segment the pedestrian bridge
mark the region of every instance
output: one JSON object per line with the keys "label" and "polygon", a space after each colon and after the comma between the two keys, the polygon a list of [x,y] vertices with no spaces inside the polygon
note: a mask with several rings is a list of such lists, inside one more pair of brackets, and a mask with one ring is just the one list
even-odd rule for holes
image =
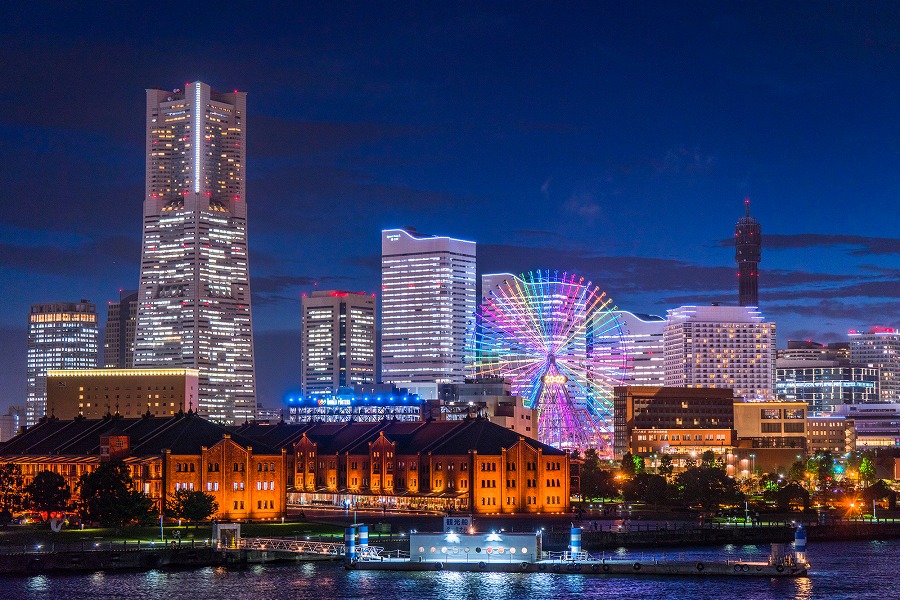
{"label": "pedestrian bridge", "polygon": [[[236,544],[228,549],[245,550],[274,551],[301,554],[338,557],[343,557],[345,553],[345,547],[343,543],[327,542],[307,540],[267,538],[239,538]],[[368,552],[377,557],[383,548],[377,547],[369,547]]]}

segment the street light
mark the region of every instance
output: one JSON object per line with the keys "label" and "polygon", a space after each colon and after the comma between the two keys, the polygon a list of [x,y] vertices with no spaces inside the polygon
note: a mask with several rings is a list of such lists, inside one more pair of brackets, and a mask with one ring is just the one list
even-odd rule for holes
{"label": "street light", "polygon": [[755,454],[750,454],[751,462],[751,474],[755,474]]}

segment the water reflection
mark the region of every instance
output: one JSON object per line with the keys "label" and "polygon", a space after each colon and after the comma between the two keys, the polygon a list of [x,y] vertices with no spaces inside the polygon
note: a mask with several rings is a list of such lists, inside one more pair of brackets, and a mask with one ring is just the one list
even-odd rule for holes
{"label": "water reflection", "polygon": [[41,592],[47,591],[49,587],[49,578],[43,574],[38,576],[30,577],[26,580],[26,588],[28,591]]}
{"label": "water reflection", "polygon": [[[462,599],[509,600],[524,598],[631,600],[638,598],[686,598],[690,600],[721,600],[725,598],[752,598],[756,600],[810,600],[817,598],[857,600],[894,597],[896,582],[892,566],[900,561],[900,541],[811,544],[810,553],[813,570],[811,578],[785,579],[684,578],[580,575],[561,573],[463,573],[447,571],[402,572],[345,571],[341,563],[306,563],[249,567],[244,569],[226,568],[184,570],[40,576],[2,579],[3,600],[25,599],[42,600],[61,598],[138,598],[149,600],[197,600],[201,598],[264,598],[268,600],[315,600],[408,598],[412,600],[449,600]],[[753,553],[757,546],[739,546],[702,549],[670,550],[668,555],[710,560]],[[621,549],[613,553],[618,556],[640,556],[640,552],[628,553]]]}

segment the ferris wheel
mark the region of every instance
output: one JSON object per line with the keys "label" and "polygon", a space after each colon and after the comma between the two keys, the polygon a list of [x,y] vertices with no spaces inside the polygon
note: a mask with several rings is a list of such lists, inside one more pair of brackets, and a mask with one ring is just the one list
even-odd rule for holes
{"label": "ferris wheel", "polygon": [[613,386],[622,385],[629,365],[629,356],[622,324],[612,311],[616,309],[609,297],[596,286],[575,275],[556,271],[533,271],[519,276],[510,276],[484,293],[484,300],[476,316],[475,328],[470,340],[468,358],[473,375],[502,377],[510,382],[513,394],[524,398],[527,407],[538,409],[538,437],[540,441],[562,449],[580,449],[595,448],[601,456],[612,456]]}

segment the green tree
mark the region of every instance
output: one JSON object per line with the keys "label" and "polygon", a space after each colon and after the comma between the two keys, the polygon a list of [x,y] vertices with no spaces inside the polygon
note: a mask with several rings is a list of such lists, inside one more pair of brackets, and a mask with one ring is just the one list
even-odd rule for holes
{"label": "green tree", "polygon": [[791,464],[788,472],[788,476],[791,481],[801,482],[802,483],[806,481],[806,463],[800,459]]}
{"label": "green tree", "polygon": [[82,475],[78,485],[80,496],[80,511],[84,519],[106,526],[122,527],[133,522],[145,523],[154,520],[156,516],[154,503],[151,499],[135,489],[127,466],[120,461],[112,461],[101,464],[95,471]]}
{"label": "green tree", "polygon": [[876,468],[873,460],[868,457],[864,457],[859,466],[859,474],[862,481],[867,485],[876,479]]}
{"label": "green tree", "polygon": [[623,475],[627,478],[633,477],[636,473],[636,467],[635,458],[630,452],[626,452],[621,461],[621,471]]}
{"label": "green tree", "polygon": [[644,502],[650,504],[660,504],[665,502],[667,497],[667,484],[666,480],[663,476],[643,473],[637,475],[626,483],[623,487],[623,498],[627,501],[631,501]]}
{"label": "green tree", "polygon": [[673,458],[671,454],[665,453],[660,454],[659,464],[657,470],[659,474],[667,478],[672,475],[674,469],[673,462]]}
{"label": "green tree", "polygon": [[701,461],[700,466],[710,468],[717,466],[717,462],[715,453],[711,450],[707,450],[701,454]]}
{"label": "green tree", "polygon": [[28,508],[41,512],[51,512],[64,511],[68,506],[71,494],[64,477],[56,473],[44,470],[38,473],[32,481],[25,488],[25,503]]}
{"label": "green tree", "polygon": [[834,474],[835,460],[831,452],[826,450],[817,454],[816,457],[817,461],[816,472],[817,479],[820,485],[828,485],[833,478]]}
{"label": "green tree", "polygon": [[795,507],[805,510],[809,508],[810,493],[794,481],[782,486],[767,487],[763,492],[763,496],[766,500],[775,502],[779,511],[788,511]]}
{"label": "green tree", "polygon": [[710,510],[724,504],[735,504],[741,502],[743,497],[734,480],[727,476],[724,469],[717,467],[709,467],[697,466],[689,468],[676,476],[675,487],[682,502],[687,505],[700,504],[705,510]]}
{"label": "green tree", "polygon": [[613,474],[609,471],[601,468],[599,457],[595,449],[589,449],[585,452],[581,472],[581,494],[583,499],[590,501],[618,497],[618,492]]}
{"label": "green tree", "polygon": [[635,475],[644,474],[646,471],[646,466],[645,459],[640,456],[635,455],[631,458],[634,464],[634,471]]}
{"label": "green tree", "polygon": [[213,495],[200,491],[192,491],[185,489],[180,489],[175,492],[167,504],[167,513],[174,518],[183,519],[195,524],[206,519],[218,511],[218,504]]}

